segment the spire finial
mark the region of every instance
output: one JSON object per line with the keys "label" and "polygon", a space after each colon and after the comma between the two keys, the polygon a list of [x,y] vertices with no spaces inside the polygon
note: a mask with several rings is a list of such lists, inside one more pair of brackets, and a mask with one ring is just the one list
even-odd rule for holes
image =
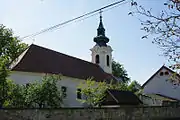
{"label": "spire finial", "polygon": [[97,34],[100,35],[106,36],[105,35],[105,30],[103,26],[102,17],[102,11],[100,10],[99,14],[100,12],[100,21],[99,26],[97,30]]}
{"label": "spire finial", "polygon": [[99,14],[100,12],[100,22],[102,22],[102,10],[100,10]]}

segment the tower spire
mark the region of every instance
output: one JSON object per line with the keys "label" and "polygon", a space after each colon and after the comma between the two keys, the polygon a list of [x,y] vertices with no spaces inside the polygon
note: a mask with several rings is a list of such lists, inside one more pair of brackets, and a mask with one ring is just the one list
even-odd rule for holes
{"label": "tower spire", "polygon": [[102,20],[102,11],[100,9],[100,21],[99,26],[97,30],[97,35],[101,35],[105,36],[105,31]]}
{"label": "tower spire", "polygon": [[105,33],[105,29],[103,25],[102,15],[102,11],[100,9],[99,14],[100,12],[99,21],[99,25],[97,29],[97,35],[98,36],[94,37],[94,42],[97,44],[91,49],[92,55],[91,53],[92,57],[92,61],[94,64],[98,64],[102,69],[103,71],[104,69],[104,72],[112,74],[112,51],[113,51],[110,45],[107,45],[108,41],[109,43],[109,39],[110,38],[106,37]]}
{"label": "tower spire", "polygon": [[100,21],[97,31],[97,35],[94,39],[94,43],[95,42],[98,44],[96,45],[103,46],[108,46],[105,44],[109,42],[109,37],[108,39],[105,35],[105,29],[103,25],[102,16],[102,12],[100,9]]}

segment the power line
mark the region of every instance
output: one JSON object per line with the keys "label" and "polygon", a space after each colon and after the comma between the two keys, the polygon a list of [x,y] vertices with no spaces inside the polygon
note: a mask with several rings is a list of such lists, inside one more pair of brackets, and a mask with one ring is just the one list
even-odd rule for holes
{"label": "power line", "polygon": [[[99,14],[98,12],[94,13],[93,14],[86,17],[84,17],[79,19],[71,22],[72,25],[72,22],[78,22],[89,18],[95,16],[95,15]],[[128,1],[120,4],[118,4],[110,8],[107,9],[100,12],[105,12],[120,6],[119,6],[130,2]],[[56,30],[64,27],[69,24],[66,24],[58,27],[58,28],[54,28],[53,30]],[[70,24],[70,23],[69,23]]]}
{"label": "power line", "polygon": [[[78,17],[72,19],[59,24],[53,26],[40,31],[33,34],[32,34],[25,36],[22,38],[21,39],[29,38],[30,37],[34,37],[41,34],[49,31],[57,28],[61,26],[74,21],[89,15],[94,16],[95,14],[96,13],[103,10],[104,9],[117,5],[127,0],[121,0],[116,2],[115,2],[105,6],[96,10],[89,12]],[[88,18],[90,17],[85,17]],[[91,15],[92,14],[94,15]]]}

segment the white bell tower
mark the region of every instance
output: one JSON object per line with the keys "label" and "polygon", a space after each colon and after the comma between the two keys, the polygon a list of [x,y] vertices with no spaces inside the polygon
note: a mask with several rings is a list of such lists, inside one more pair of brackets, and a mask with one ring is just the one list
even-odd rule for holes
{"label": "white bell tower", "polygon": [[99,65],[105,72],[112,74],[112,51],[113,51],[111,47],[112,46],[107,45],[108,41],[109,43],[109,37],[108,39],[105,35],[105,30],[103,26],[102,20],[102,16],[100,14],[100,21],[99,26],[97,30],[97,35],[94,39],[94,42],[96,42],[96,45],[91,49],[90,49],[92,53],[91,56],[92,54],[92,62]]}

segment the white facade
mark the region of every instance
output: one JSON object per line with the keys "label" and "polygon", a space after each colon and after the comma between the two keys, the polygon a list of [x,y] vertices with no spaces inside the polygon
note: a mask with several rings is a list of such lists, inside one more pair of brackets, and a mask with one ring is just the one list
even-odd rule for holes
{"label": "white facade", "polygon": [[[63,102],[63,106],[66,107],[80,107],[84,106],[81,102],[77,100],[77,88],[80,83],[85,82],[85,80],[74,78],[63,76],[62,76],[60,81],[58,83],[58,87],[59,85],[61,89],[61,86],[65,86],[66,88],[66,97]],[[11,73],[9,78],[13,80],[16,84],[25,85],[25,84],[34,82],[35,80],[40,81],[41,81],[42,77],[46,74],[37,73],[23,72],[18,72],[15,71],[11,72]]]}
{"label": "white facade", "polygon": [[144,86],[143,91],[144,94],[158,94],[163,95],[168,97],[173,98],[180,100],[180,90],[179,79],[177,79],[172,82],[172,72],[166,68],[164,66],[155,76],[150,79],[148,83]]}
{"label": "white facade", "polygon": [[[112,51],[113,51],[111,47],[109,46],[100,46],[96,45],[91,49],[90,49],[92,53],[91,55],[92,57],[92,63],[94,63],[99,65],[106,73],[110,73],[111,75],[112,71]],[[98,60],[99,62],[97,63],[97,55],[99,56],[99,60]]]}

